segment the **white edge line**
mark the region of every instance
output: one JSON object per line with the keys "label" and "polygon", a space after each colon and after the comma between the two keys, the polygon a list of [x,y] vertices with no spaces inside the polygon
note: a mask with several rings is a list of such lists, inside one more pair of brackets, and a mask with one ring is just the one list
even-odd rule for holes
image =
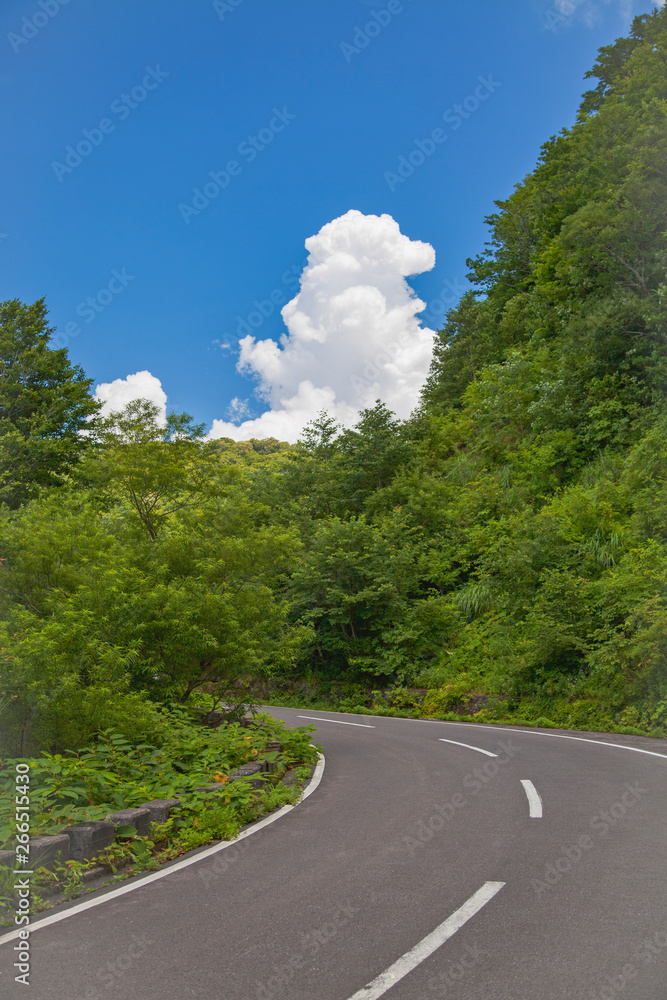
{"label": "white edge line", "polygon": [[320,718],[298,715],[296,718],[312,720],[310,721],[328,722],[364,728],[377,728],[374,726],[365,724],[361,724],[332,719]]}
{"label": "white edge line", "polygon": [[413,721],[422,721],[435,722],[444,725],[464,726],[484,730],[492,730],[540,736],[550,738],[557,738],[585,742],[596,745],[618,748],[667,759],[667,755],[652,751],[609,742],[555,733],[544,733],[529,729],[517,729],[504,726],[491,726],[484,723],[459,723],[442,720],[409,720]]}
{"label": "white edge line", "polygon": [[488,902],[496,895],[505,884],[504,882],[487,882],[458,909],[432,932],[377,977],[352,996],[348,1000],[376,1000],[389,990],[394,985],[412,971],[450,938]]}
{"label": "white edge line", "polygon": [[[511,732],[545,737],[566,739],[622,749],[667,759],[667,754],[660,753],[639,748],[581,737],[577,737],[556,733],[547,733],[528,728],[512,728],[508,726],[493,726],[486,723],[460,723],[447,720],[427,719],[416,719],[404,717],[368,716],[385,720],[404,722],[434,724],[448,726],[462,726],[476,729],[480,731],[493,730],[504,732]],[[265,706],[269,708],[280,708],[283,706]],[[340,720],[332,720],[326,719],[325,721],[337,722]],[[307,717],[297,716],[301,718]]]}
{"label": "white edge line", "polygon": [[[37,930],[54,924],[74,915],[135,890],[188,867],[225,849],[239,844],[239,842],[251,836],[293,810],[316,790],[322,779],[326,760],[322,754],[318,754],[319,759],[311,779],[296,806],[286,805],[241,832],[235,840],[222,841],[189,858],[176,863],[161,871],[154,873],[129,884],[118,887],[104,894],[78,904],[59,913],[40,919],[20,928],[31,933]],[[0,945],[15,940],[20,936],[18,929],[0,937]]]}
{"label": "white edge line", "polygon": [[543,812],[543,807],[542,800],[532,781],[528,779],[520,779],[528,800],[529,808],[529,818],[542,818]]}
{"label": "white edge line", "polygon": [[470,749],[471,749],[491,757],[496,757],[499,755],[478,747],[455,741],[442,738],[438,741],[445,742]]}

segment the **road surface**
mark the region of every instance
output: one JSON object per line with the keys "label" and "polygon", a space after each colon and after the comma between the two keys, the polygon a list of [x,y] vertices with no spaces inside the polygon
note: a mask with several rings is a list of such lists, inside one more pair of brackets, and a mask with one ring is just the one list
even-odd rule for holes
{"label": "road surface", "polygon": [[448,997],[468,1000],[664,1000],[667,996],[667,743],[656,739],[346,715],[295,709],[269,710],[291,725],[315,725],[326,763],[320,784],[306,801],[238,844],[195,861],[121,894],[95,893],[98,904],[81,911],[79,899],[48,914],[65,918],[40,928],[37,916],[30,939],[30,992],[14,981],[15,940],[0,939],[0,995],[35,1000],[187,1000],[427,1000]]}

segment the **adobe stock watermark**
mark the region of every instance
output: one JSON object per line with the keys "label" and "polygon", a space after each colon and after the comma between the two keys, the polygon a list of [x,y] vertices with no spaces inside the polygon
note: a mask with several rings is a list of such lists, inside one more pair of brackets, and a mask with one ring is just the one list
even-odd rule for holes
{"label": "adobe stock watermark", "polygon": [[625,785],[625,790],[619,799],[590,819],[588,826],[591,833],[581,833],[572,844],[561,848],[561,855],[546,865],[543,878],[532,878],[531,885],[538,898],[558,884],[566,874],[570,874],[586,853],[592,850],[596,845],[593,834],[603,838],[624,818],[629,810],[633,808],[648,791],[637,783]]}
{"label": "adobe stock watermark", "polygon": [[[398,164],[395,171],[386,170],[383,175],[391,192],[413,175],[439,147],[448,141],[449,137],[443,128],[436,126],[425,139],[415,139],[413,148],[409,153],[398,157]],[[487,77],[479,76],[477,88],[461,102],[453,105],[441,115],[451,131],[457,131],[502,84],[494,79],[491,73]]]}
{"label": "adobe stock watermark", "polygon": [[[299,278],[308,261],[307,257],[300,265],[295,265],[283,272],[281,277],[282,287],[278,286],[273,289],[261,300],[255,299],[252,303],[252,308],[245,315],[237,314],[236,336],[240,339],[246,336],[252,336],[276,311],[281,309],[299,290]],[[226,334],[227,341],[233,339],[230,334]]]}
{"label": "adobe stock watermark", "polygon": [[[115,960],[107,962],[98,968],[93,975],[94,981],[89,978],[86,985],[86,990],[82,1000],[100,1000],[107,991],[113,988],[115,996],[119,996],[119,983],[134,963],[142,958],[156,941],[143,933],[133,933],[131,944]],[[88,972],[88,978],[92,974]]]}
{"label": "adobe stock watermark", "polygon": [[396,339],[384,345],[382,350],[372,358],[364,357],[364,366],[362,370],[349,376],[349,381],[360,399],[366,395],[366,390],[373,387],[381,371],[396,361],[402,349],[408,346],[411,342],[411,337],[405,331]]}
{"label": "adobe stock watermark", "polygon": [[445,971],[428,979],[428,990],[441,996],[456,995],[460,990],[460,984],[469,971],[476,966],[482,955],[479,947],[476,943],[472,945],[465,944],[458,960],[450,961]]}
{"label": "adobe stock watermark", "polygon": [[[53,160],[51,166],[58,181],[62,182],[65,176],[72,173],[95,149],[101,146],[107,136],[116,131],[116,123],[111,117],[102,117],[94,128],[82,130],[82,139],[77,142],[76,146],[68,145],[65,149],[64,162]],[[147,66],[145,74],[140,82],[112,102],[109,111],[121,121],[125,120],[147,97],[150,92],[156,89],[170,74],[161,70],[159,64],[155,67]]]}
{"label": "adobe stock watermark", "polygon": [[[470,800],[463,792],[457,791],[446,800],[434,806],[434,811],[427,820],[419,820],[416,826],[415,836],[402,836],[402,842],[413,859],[420,848],[432,840],[434,836],[442,831],[446,823],[451,822],[468,804]],[[511,740],[500,740],[497,746],[500,752],[496,758],[488,761],[483,765],[476,767],[466,774],[462,780],[462,787],[469,796],[476,797],[522,749],[514,745]]]}
{"label": "adobe stock watermark", "polygon": [[388,0],[385,6],[371,10],[370,19],[362,26],[356,24],[352,42],[341,42],[339,47],[348,65],[352,60],[353,56],[361,54],[380,33],[391,24],[394,18],[402,13],[405,9],[401,0]]}
{"label": "adobe stock watermark", "polygon": [[[382,350],[372,357],[363,358],[363,368],[349,376],[349,380],[356,393],[358,398],[362,399],[367,395],[367,390],[373,387],[382,371],[397,361],[402,349],[408,347],[412,341],[411,336],[404,332],[397,338],[383,345]],[[422,322],[430,322],[429,315],[442,317],[445,311],[456,303],[467,287],[459,283],[459,279],[455,278],[453,282],[446,280],[440,293],[442,297],[435,299],[430,302],[426,312],[421,317]]]}
{"label": "adobe stock watermark", "polygon": [[70,0],[37,0],[37,9],[30,17],[26,16],[22,18],[20,34],[11,31],[8,35],[8,40],[14,52],[18,53],[23,45],[28,44],[59,12],[62,6],[69,4]]}
{"label": "adobe stock watermark", "polygon": [[360,910],[348,903],[336,910],[331,919],[320,927],[302,934],[300,950],[294,953],[284,962],[273,967],[274,974],[265,982],[261,981],[256,985],[255,1000],[274,1000],[276,990],[280,990],[280,997],[285,996],[284,989],[294,977],[298,971],[308,965],[308,959],[314,959],[322,948],[337,936],[339,930],[348,924]]}
{"label": "adobe stock watermark", "polygon": [[439,296],[429,301],[427,308],[420,316],[421,320],[429,325],[438,322],[444,317],[445,313],[457,303],[461,297],[470,287],[469,283],[465,283],[457,276],[452,281],[448,279],[444,282],[439,294]]}
{"label": "adobe stock watermark", "polygon": [[[236,334],[239,339],[246,336],[253,336],[266,320],[279,310],[298,293],[300,285],[300,278],[306,266],[314,261],[318,263],[325,259],[324,252],[320,253],[311,251],[308,257],[304,258],[300,264],[296,264],[284,271],[281,277],[281,285],[274,288],[261,300],[255,299],[252,303],[252,307],[245,315],[237,314],[237,320]],[[225,334],[225,338],[229,341],[233,339],[230,334]]]}
{"label": "adobe stock watermark", "polygon": [[[239,176],[243,170],[242,164],[236,159],[228,161],[224,169],[217,171],[209,171],[209,179],[201,188],[194,188],[192,204],[179,203],[178,209],[185,223],[189,224],[192,216],[198,216],[224,190],[229,186],[233,178]],[[276,136],[291,124],[297,115],[289,112],[284,105],[282,109],[274,108],[273,115],[268,124],[255,135],[247,136],[237,147],[237,154],[243,157],[247,164],[253,162],[259,154],[273,142]]]}
{"label": "adobe stock watermark", "polygon": [[231,13],[245,1],[243,0],[213,0],[213,8],[222,22],[226,14]]}
{"label": "adobe stock watermark", "polygon": [[604,984],[594,992],[590,994],[589,1000],[617,1000],[618,996],[622,994],[629,982],[635,980],[640,973],[640,966],[652,965],[660,954],[667,948],[667,926],[665,929],[657,931],[634,948],[632,955],[633,961],[626,962],[618,973],[608,976]]}
{"label": "adobe stock watermark", "polygon": [[[75,312],[87,324],[92,323],[113,301],[115,297],[125,290],[129,283],[135,279],[134,275],[128,274],[126,268],[124,267],[119,270],[114,268],[111,272],[111,277],[105,286],[97,291],[95,295],[89,296],[77,305]],[[56,349],[61,349],[67,346],[71,340],[81,333],[81,326],[73,321],[66,323],[62,331],[57,333],[52,339],[52,343]]]}
{"label": "adobe stock watermark", "polygon": [[578,7],[582,6],[585,0],[554,0],[552,7],[547,11],[545,21],[545,27],[549,30],[555,31],[557,26],[568,23],[571,19]]}

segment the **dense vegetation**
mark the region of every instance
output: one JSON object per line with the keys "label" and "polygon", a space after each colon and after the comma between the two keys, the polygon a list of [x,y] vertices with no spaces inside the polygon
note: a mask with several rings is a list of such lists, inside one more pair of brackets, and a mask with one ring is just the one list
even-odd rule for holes
{"label": "dense vegetation", "polygon": [[[338,689],[348,706],[371,706],[370,690],[393,689],[388,704],[440,716],[472,703],[479,718],[665,733],[667,722],[667,9],[635,19],[631,36],[601,50],[575,125],[547,142],[536,168],[488,220],[492,237],[483,254],[469,263],[473,288],[445,318],[420,407],[409,421],[399,421],[380,403],[362,413],[355,429],[342,431],[326,413],[311,424],[295,448],[275,442],[204,442],[189,417],[172,415],[164,428],[149,404],[133,403],[123,414],[101,421],[82,374],[68,365],[65,351],[49,351],[43,304],[4,303],[1,318],[0,425],[4,506],[0,522],[0,616],[2,740],[0,751],[14,755],[85,745],[98,730],[110,728],[134,741],[152,740],[161,706],[195,701],[203,690],[240,706],[260,679],[284,690],[301,678],[319,698]],[[372,711],[391,710],[377,693]],[[406,689],[429,689],[425,700]]]}

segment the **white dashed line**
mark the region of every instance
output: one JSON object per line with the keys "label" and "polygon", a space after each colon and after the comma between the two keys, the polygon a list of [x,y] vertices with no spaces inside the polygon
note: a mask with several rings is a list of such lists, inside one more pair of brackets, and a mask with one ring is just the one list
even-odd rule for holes
{"label": "white dashed line", "polygon": [[451,937],[488,902],[496,895],[505,884],[504,882],[486,882],[473,896],[432,932],[377,977],[352,996],[348,1000],[376,1000],[387,992],[393,986],[417,967]]}
{"label": "white dashed line", "polygon": [[476,750],[476,751],[491,757],[496,757],[499,755],[496,754],[481,748],[463,743],[451,740],[443,739],[438,740],[440,741],[449,743],[469,749]]}
{"label": "white dashed line", "polygon": [[307,719],[313,721],[324,722],[328,722],[365,728],[377,728],[374,726],[370,725],[346,722],[339,720],[311,717],[300,715],[296,717],[302,719]]}
{"label": "white dashed line", "polygon": [[486,724],[462,723],[434,720],[408,720],[412,721],[424,721],[447,726],[462,726],[484,730],[491,730],[538,736],[538,737],[555,738],[583,742],[600,746],[611,747],[667,759],[667,754],[626,745],[556,733],[544,733],[529,729],[511,728],[507,726],[493,726]]}
{"label": "white dashed line", "polygon": [[522,785],[525,791],[529,805],[529,814],[530,818],[542,818],[543,810],[541,797],[530,779],[520,779]]}

